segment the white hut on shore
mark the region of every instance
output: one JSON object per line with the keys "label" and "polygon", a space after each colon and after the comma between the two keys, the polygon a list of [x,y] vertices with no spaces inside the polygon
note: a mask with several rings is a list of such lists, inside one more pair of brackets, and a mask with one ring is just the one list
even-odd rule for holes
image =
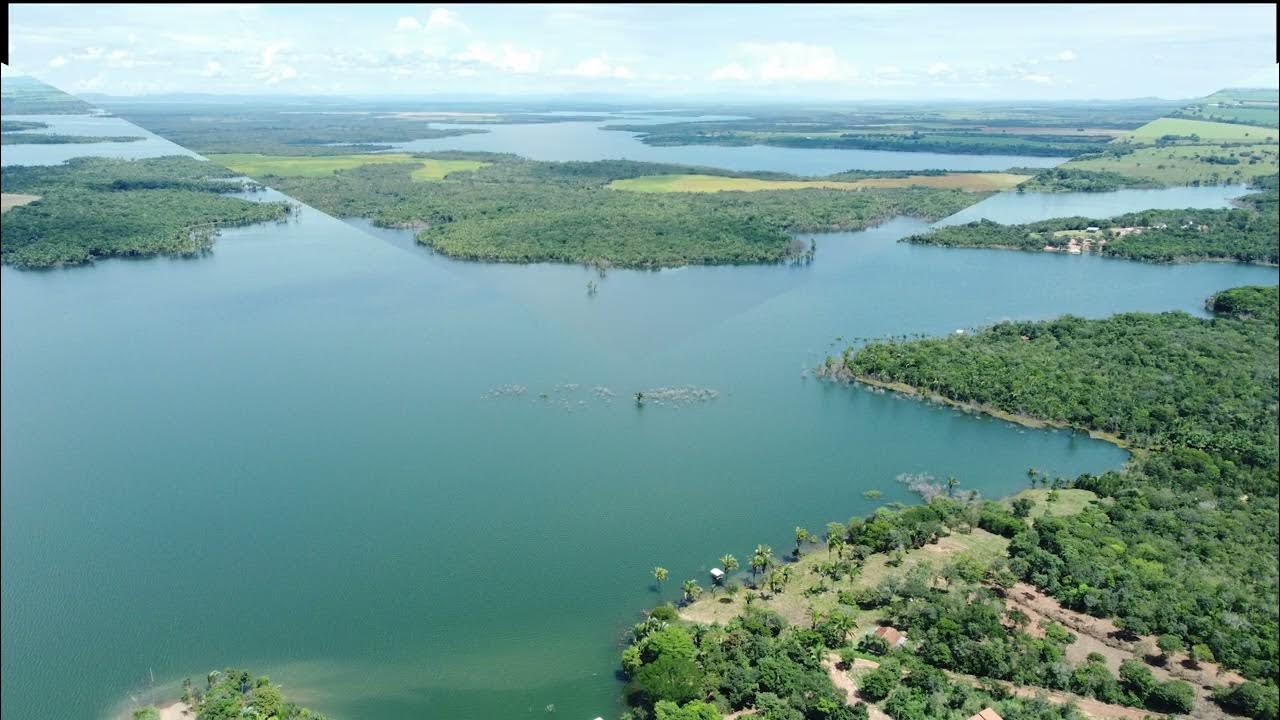
{"label": "white hut on shore", "polygon": [[722,583],[726,576],[725,572],[717,567],[711,569],[710,573],[713,583],[718,584]]}

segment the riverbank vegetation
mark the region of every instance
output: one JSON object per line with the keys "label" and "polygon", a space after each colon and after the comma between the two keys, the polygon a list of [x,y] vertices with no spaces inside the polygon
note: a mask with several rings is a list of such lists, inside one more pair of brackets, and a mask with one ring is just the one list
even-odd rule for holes
{"label": "riverbank vegetation", "polygon": [[144,140],[144,136],[89,136],[25,132],[7,132],[0,135],[0,144],[6,145],[15,144],[78,144],[101,143],[124,143]]}
{"label": "riverbank vegetation", "polygon": [[1217,659],[1255,679],[1274,679],[1277,672],[1277,496],[1277,295],[1275,286],[1229,290],[1210,299],[1208,307],[1229,314],[1205,321],[1182,313],[1128,313],[1097,321],[1068,317],[1049,322],[1003,323],[975,335],[892,343],[873,343],[838,360],[852,376],[906,384],[951,400],[1114,434],[1143,451],[1130,471],[1080,479],[1074,484],[1112,500],[1072,519],[1037,523],[1034,533],[1014,540],[1009,551],[1022,575],[1072,608],[1103,617],[1113,616],[1129,632],[1176,635],[1188,647],[1204,643]]}
{"label": "riverbank vegetation", "polygon": [[975,192],[996,192],[1011,189],[1031,176],[1007,173],[953,172],[844,180],[769,180],[753,178],[690,174],[658,175],[615,180],[608,185],[614,189],[635,192],[699,192],[789,190],[816,188],[855,190],[880,188],[926,187],[963,190]]}
{"label": "riverbank vegetation", "polygon": [[609,130],[636,132],[645,144],[665,146],[703,144],[739,146],[756,145],[802,148],[825,148],[930,152],[960,154],[990,154],[1069,157],[1100,150],[1115,136],[1136,128],[1176,108],[1165,102],[1133,103],[1032,103],[1020,105],[948,103],[924,105],[881,104],[857,110],[819,110],[800,107],[706,108],[700,112],[750,116],[735,119],[655,124],[616,124],[605,126]]}
{"label": "riverbank vegetation", "polygon": [[[230,668],[220,671],[213,671],[208,674],[202,687],[188,678],[183,683],[183,694],[180,705],[193,720],[326,720],[325,716],[300,706],[286,699],[280,686],[272,683],[267,676],[254,677],[246,670]],[[135,720],[147,720],[161,717],[159,710],[152,706],[134,711],[132,715]]]}
{"label": "riverbank vegetation", "polygon": [[[1276,191],[1273,187],[1243,199],[1244,208],[1187,210],[1148,210],[1105,219],[1078,217],[1058,218],[1018,225],[1004,225],[985,220],[939,228],[903,238],[904,242],[952,247],[1020,249],[1028,251],[1095,252],[1109,256],[1157,262],[1177,262],[1215,259],[1270,264],[1280,263],[1280,218],[1276,211]],[[1274,186],[1273,177],[1265,184]]]}
{"label": "riverbank vegetation", "polygon": [[429,121],[410,116],[368,112],[319,112],[312,108],[304,110],[294,106],[256,106],[251,110],[223,104],[129,102],[110,105],[121,117],[162,137],[203,155],[252,153],[281,156],[348,155],[352,153],[391,149],[393,143],[454,136],[485,131],[478,128],[437,128]]}
{"label": "riverbank vegetation", "polygon": [[[804,258],[811,248],[794,237],[796,233],[861,229],[901,214],[936,220],[980,200],[984,195],[952,189],[919,188],[868,189],[858,192],[824,189],[705,193],[634,193],[611,190],[614,181],[648,176],[693,173],[720,177],[794,181],[800,178],[778,173],[738,173],[710,168],[625,161],[538,162],[507,155],[456,152],[425,155],[402,163],[364,165],[318,177],[254,176],[258,180],[337,217],[368,217],[379,225],[422,228],[417,241],[455,258],[490,261],[594,263],[608,266],[659,267],[698,264],[769,263]],[[470,172],[455,172],[433,183],[412,183],[411,172],[425,159],[488,163]]]}
{"label": "riverbank vegetation", "polygon": [[209,250],[220,227],[286,219],[291,209],[285,202],[261,203],[225,195],[249,187],[221,166],[187,157],[176,156],[138,160],[78,158],[56,166],[7,166],[0,180],[4,192],[39,195],[40,200],[6,211],[0,230],[0,257],[4,262],[28,269],[88,263],[98,258],[159,255],[190,256]]}
{"label": "riverbank vegetation", "polygon": [[42,122],[28,121],[0,120],[0,133],[18,132],[41,129],[45,129],[50,126],[46,123]]}

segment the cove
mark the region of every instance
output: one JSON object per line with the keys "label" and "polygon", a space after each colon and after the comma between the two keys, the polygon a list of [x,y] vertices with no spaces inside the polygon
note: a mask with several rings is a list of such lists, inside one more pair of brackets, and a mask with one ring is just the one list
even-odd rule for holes
{"label": "cove", "polygon": [[[411,234],[338,221],[306,208],[293,223],[228,229],[208,256],[193,260],[111,261],[47,273],[0,269],[0,442],[5,718],[40,717],[52,696],[68,717],[106,717],[154,671],[162,686],[231,663],[269,674],[300,702],[339,718],[544,717],[549,704],[563,717],[611,716],[620,710],[614,670],[621,637],[639,610],[662,599],[647,588],[653,564],[671,568],[670,599],[684,577],[702,578],[717,557],[765,542],[784,549],[796,524],[812,528],[873,509],[863,490],[883,490],[882,502],[915,501],[894,478],[906,472],[951,476],[991,498],[1022,488],[1027,466],[1069,476],[1121,466],[1125,452],[1077,433],[1040,431],[861,389],[820,383],[803,373],[854,337],[918,332],[939,334],[1000,320],[1175,309],[1201,314],[1204,296],[1229,286],[1277,282],[1277,269],[1215,263],[1163,266],[1106,259],[904,245],[896,241],[926,224],[901,218],[863,232],[818,235],[817,261],[807,266],[695,267],[657,272],[615,271],[602,278],[582,267],[454,262],[413,244]],[[634,407],[632,392],[687,387],[716,390],[716,399]]]}

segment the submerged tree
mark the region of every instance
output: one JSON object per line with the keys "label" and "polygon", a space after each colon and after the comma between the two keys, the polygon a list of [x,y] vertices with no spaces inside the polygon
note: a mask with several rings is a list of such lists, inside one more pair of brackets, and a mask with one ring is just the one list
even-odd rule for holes
{"label": "submerged tree", "polygon": [[653,569],[653,575],[660,589],[669,576],[668,570],[664,567],[658,566]]}

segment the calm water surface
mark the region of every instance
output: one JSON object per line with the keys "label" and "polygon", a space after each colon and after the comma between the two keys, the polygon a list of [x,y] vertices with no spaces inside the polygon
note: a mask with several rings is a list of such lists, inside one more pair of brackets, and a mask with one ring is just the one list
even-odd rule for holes
{"label": "calm water surface", "polygon": [[183,155],[196,156],[196,154],[117,117],[90,115],[4,115],[9,120],[35,121],[47,123],[50,127],[29,131],[51,134],[98,136],[138,136],[146,139],[129,142],[80,143],[39,145],[17,144],[5,145],[3,149],[3,165],[49,165],[58,164],[75,157],[94,156],[132,159],[168,155]]}
{"label": "calm water surface", "polygon": [[[640,161],[676,163],[742,170],[768,170],[804,175],[826,175],[853,169],[882,170],[1002,170],[1014,167],[1053,167],[1067,158],[1002,155],[975,155],[836,149],[804,149],[763,146],[729,146],[697,145],[673,147],[648,146],[637,140],[638,133],[601,130],[604,125],[674,122],[690,118],[651,118],[618,118],[603,122],[569,122],[546,124],[507,124],[478,126],[490,130],[486,133],[398,143],[397,148],[416,151],[460,150],[508,152],[543,161],[588,161],[623,158]],[[477,128],[470,124],[436,124],[443,128]]]}
{"label": "calm water surface", "polygon": [[[153,672],[162,687],[228,664],[268,673],[301,700],[339,718],[541,718],[553,704],[559,717],[587,719],[619,712],[616,655],[635,612],[662,599],[647,586],[653,564],[672,569],[667,598],[685,577],[702,578],[721,553],[744,555],[759,541],[784,549],[796,524],[814,527],[872,509],[861,492],[879,488],[887,501],[913,499],[894,478],[906,472],[959,477],[964,487],[997,497],[1022,487],[1029,465],[1063,476],[1119,466],[1125,452],[1074,433],[1037,431],[882,394],[818,382],[802,373],[854,337],[947,332],[1005,319],[1176,309],[1201,314],[1204,296],[1231,285],[1277,282],[1277,269],[1215,263],[1165,266],[1083,257],[909,246],[895,241],[926,224],[901,218],[865,232],[820,235],[813,265],[612,272],[603,280],[582,267],[451,262],[414,245],[411,234],[338,221],[308,209],[295,221],[227,230],[207,258],[110,262],[44,273],[0,268],[0,437],[4,718],[43,717],[53,696],[64,717],[107,717]],[[719,393],[712,401],[634,406],[632,393],[687,386]],[[1213,205],[1218,197],[1207,190],[1176,201]]]}

